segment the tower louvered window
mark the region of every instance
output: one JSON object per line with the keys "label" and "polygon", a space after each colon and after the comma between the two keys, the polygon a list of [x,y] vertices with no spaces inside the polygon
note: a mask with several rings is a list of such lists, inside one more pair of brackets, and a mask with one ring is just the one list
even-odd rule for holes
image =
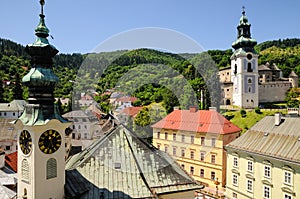
{"label": "tower louvered window", "polygon": [[57,177],[57,162],[54,158],[50,158],[47,162],[47,179],[49,179]]}
{"label": "tower louvered window", "polygon": [[22,162],[22,169],[21,171],[22,179],[26,181],[29,181],[29,172],[30,174],[29,164],[27,159],[24,159]]}

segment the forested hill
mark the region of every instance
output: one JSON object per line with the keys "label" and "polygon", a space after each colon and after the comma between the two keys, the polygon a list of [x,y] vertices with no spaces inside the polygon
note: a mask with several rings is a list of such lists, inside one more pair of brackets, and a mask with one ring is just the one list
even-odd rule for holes
{"label": "forested hill", "polygon": [[290,47],[294,47],[300,44],[300,39],[296,38],[291,38],[293,39],[286,39],[280,40],[282,39],[277,40],[267,41],[261,43],[257,45],[256,44],[255,50],[258,52],[260,52],[268,48],[272,47],[276,47],[284,49]]}
{"label": "forested hill", "polygon": [[[60,82],[55,92],[56,97],[66,97],[70,96],[77,73],[82,63],[87,57],[96,59],[109,57],[103,61],[108,62],[117,54],[122,55],[110,65],[101,77],[96,75],[100,72],[95,70],[95,62],[89,60],[90,69],[85,75],[87,85],[93,83],[88,79],[97,79],[95,87],[101,94],[107,89],[113,88],[121,76],[140,64],[157,63],[159,68],[162,64],[169,66],[187,79],[194,89],[200,86],[204,86],[204,82],[199,76],[195,75],[195,70],[189,62],[182,57],[192,57],[187,54],[176,55],[175,54],[146,49],[139,49],[130,51],[94,54],[60,54],[54,57],[54,71],[60,77]],[[30,57],[23,51],[25,47],[12,41],[0,38],[0,80],[0,102],[16,99],[27,98],[27,91],[25,87],[21,86],[20,79],[27,73],[30,68]],[[283,71],[284,75],[288,75],[292,69],[300,76],[300,39],[285,39],[283,40],[267,41],[257,45],[256,50],[260,53],[259,64],[263,64],[268,62],[277,64]],[[163,88],[158,87],[158,85],[152,84],[139,89],[135,94],[140,100],[140,104],[147,104],[156,101],[164,102],[163,98],[169,97],[170,92]],[[212,50],[206,51],[220,68],[230,65],[230,57],[232,54],[232,49],[226,50]],[[176,100],[174,100],[174,104],[169,105],[176,105]],[[152,93],[151,97],[148,93]]]}

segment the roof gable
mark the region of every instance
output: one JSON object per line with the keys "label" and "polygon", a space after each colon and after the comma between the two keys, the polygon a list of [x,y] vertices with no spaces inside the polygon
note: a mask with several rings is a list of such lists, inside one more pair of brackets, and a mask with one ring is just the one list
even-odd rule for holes
{"label": "roof gable", "polygon": [[[67,171],[66,182],[66,192],[70,194],[77,186],[80,187],[82,183],[74,183],[73,178],[82,176],[86,180],[97,188],[96,190],[104,193],[104,198],[113,198],[114,192],[118,191],[118,197],[143,198],[152,198],[157,194],[162,194],[171,192],[198,189],[203,188],[198,184],[184,171],[180,167],[171,157],[141,140],[128,130],[122,125],[121,125],[101,139],[97,141],[81,153],[74,156],[67,161],[66,167]],[[95,190],[91,185],[86,192],[81,194],[83,198]]]}

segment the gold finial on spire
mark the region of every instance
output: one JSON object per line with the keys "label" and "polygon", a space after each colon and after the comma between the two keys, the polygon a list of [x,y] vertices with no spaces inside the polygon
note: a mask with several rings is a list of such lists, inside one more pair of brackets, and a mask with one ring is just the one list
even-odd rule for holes
{"label": "gold finial on spire", "polygon": [[40,0],[41,8],[41,14],[44,15],[44,9],[43,9],[45,4],[45,0]]}

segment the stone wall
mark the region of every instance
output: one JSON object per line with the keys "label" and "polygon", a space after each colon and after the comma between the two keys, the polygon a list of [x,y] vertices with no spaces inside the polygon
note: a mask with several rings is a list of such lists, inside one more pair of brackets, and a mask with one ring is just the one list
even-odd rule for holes
{"label": "stone wall", "polygon": [[285,82],[275,81],[277,82],[269,82],[262,84],[259,85],[259,103],[272,102],[277,102],[284,101],[286,96],[287,91],[292,87],[291,83],[287,81]]}

